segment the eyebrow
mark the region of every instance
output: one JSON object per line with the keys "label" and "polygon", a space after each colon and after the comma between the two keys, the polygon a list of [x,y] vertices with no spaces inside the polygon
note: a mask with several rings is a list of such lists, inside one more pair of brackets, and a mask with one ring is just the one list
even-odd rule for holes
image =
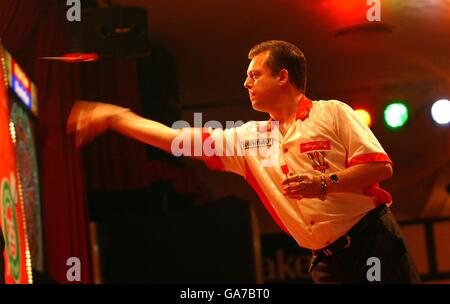
{"label": "eyebrow", "polygon": [[256,76],[261,74],[261,71],[257,70],[251,70],[247,72],[248,77],[249,76],[253,74],[253,75],[257,75]]}

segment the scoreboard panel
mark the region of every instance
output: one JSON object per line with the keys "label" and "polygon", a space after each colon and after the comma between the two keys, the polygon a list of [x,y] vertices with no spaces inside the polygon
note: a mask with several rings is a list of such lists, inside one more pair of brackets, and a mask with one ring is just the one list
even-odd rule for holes
{"label": "scoreboard panel", "polygon": [[4,256],[5,260],[5,266],[4,275],[6,283],[33,283],[32,269],[44,271],[44,260],[38,166],[35,145],[36,141],[35,128],[37,117],[37,91],[35,86],[29,79],[20,66],[0,43],[0,181],[0,220],[5,242]]}

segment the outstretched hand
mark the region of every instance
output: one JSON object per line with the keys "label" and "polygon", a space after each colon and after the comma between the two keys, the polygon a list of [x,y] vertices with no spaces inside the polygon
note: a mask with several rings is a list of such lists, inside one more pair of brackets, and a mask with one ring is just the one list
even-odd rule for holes
{"label": "outstretched hand", "polygon": [[110,126],[113,118],[118,113],[128,109],[106,103],[77,100],[73,106],[67,122],[67,133],[74,133],[76,138],[76,144],[78,147],[87,143],[95,137],[105,132]]}

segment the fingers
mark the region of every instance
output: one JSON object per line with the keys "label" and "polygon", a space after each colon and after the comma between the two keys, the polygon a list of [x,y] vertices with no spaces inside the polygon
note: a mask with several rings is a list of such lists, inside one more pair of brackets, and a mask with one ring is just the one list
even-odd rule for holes
{"label": "fingers", "polygon": [[282,185],[284,185],[294,182],[300,182],[304,180],[303,176],[298,174],[290,178],[286,178],[282,183]]}
{"label": "fingers", "polygon": [[74,105],[69,116],[67,124],[67,133],[75,133],[77,147],[87,143],[95,137],[106,131],[110,126],[111,117],[125,111],[130,111],[127,109],[113,105],[99,102],[89,102],[77,101]]}
{"label": "fingers", "polygon": [[95,134],[94,126],[91,126],[92,119],[94,110],[96,107],[96,102],[76,101],[73,106],[69,115],[66,128],[67,133],[75,133],[75,141],[77,148],[84,144],[88,142]]}
{"label": "fingers", "polygon": [[88,142],[88,128],[89,128],[88,124],[87,119],[79,119],[77,123],[75,132],[76,138],[76,146],[79,147]]}
{"label": "fingers", "polygon": [[306,189],[307,185],[306,183],[302,182],[299,183],[295,185],[290,185],[286,187],[284,187],[284,191],[287,192],[298,191],[302,191]]}
{"label": "fingers", "polygon": [[80,121],[84,120],[86,115],[92,107],[91,103],[90,102],[80,101],[76,101],[72,107],[72,108],[67,121],[67,132],[70,133],[75,132],[79,126],[80,125]]}
{"label": "fingers", "polygon": [[285,195],[290,197],[293,196],[300,194],[300,191],[304,190],[306,186],[304,182],[301,181],[303,181],[303,177],[302,176],[298,174],[290,178],[286,178],[282,183],[283,188],[284,192]]}
{"label": "fingers", "polygon": [[284,188],[284,193],[285,195],[289,195],[293,194],[294,195],[303,194],[303,191],[305,191],[307,187],[308,186],[304,183],[299,183],[296,185],[291,185],[287,187]]}
{"label": "fingers", "polygon": [[77,103],[76,103],[73,105],[68,118],[66,128],[67,133],[71,133],[75,131],[78,118],[80,114],[80,112],[78,108]]}
{"label": "fingers", "polygon": [[284,192],[283,194],[292,199],[300,199],[304,197],[310,197],[310,188],[312,181],[312,177],[307,174],[298,174],[292,177],[286,179],[282,183]]}
{"label": "fingers", "polygon": [[299,189],[292,189],[288,191],[286,191],[285,190],[284,195],[290,198],[295,199],[299,199],[303,197],[304,195],[304,193]]}

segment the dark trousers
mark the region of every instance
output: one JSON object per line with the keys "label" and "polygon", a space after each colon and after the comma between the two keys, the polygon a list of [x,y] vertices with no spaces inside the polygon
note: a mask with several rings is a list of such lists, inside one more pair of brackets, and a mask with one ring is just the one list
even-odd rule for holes
{"label": "dark trousers", "polygon": [[375,219],[362,231],[352,237],[350,246],[330,256],[320,254],[317,258],[311,270],[311,276],[314,283],[419,283],[420,281],[418,273],[406,245],[398,224],[390,210],[388,212]]}

